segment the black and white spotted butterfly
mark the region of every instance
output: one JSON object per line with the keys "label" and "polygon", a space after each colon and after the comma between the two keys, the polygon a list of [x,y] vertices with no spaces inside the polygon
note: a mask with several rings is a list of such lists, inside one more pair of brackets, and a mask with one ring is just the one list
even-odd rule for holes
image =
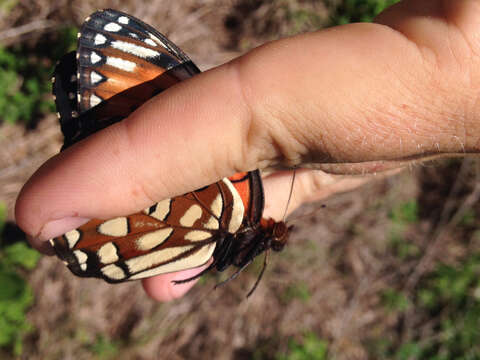
{"label": "black and white spotted butterfly", "polygon": [[[196,267],[206,263],[213,255],[213,262],[204,272],[213,268],[222,271],[232,265],[239,268],[232,278],[251,263],[255,257],[270,249],[281,251],[288,238],[288,229],[285,223],[263,218],[264,197],[261,179],[258,170],[237,174],[193,192],[157,203],[141,212],[108,220],[95,219],[51,241],[57,254],[77,276],[99,277],[113,283],[142,278],[158,274]],[[66,55],[58,64],[54,74],[53,91],[63,133],[65,137],[64,149],[109,125],[123,119],[150,98],[171,86],[200,72],[190,59],[177,47],[159,32],[134,17],[115,10],[108,9],[96,12],[86,19],[79,34],[77,51]]]}

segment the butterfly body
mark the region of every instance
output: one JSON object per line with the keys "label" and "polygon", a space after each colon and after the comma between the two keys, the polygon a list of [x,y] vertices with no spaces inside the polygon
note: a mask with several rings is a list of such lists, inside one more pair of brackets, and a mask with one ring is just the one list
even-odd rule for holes
{"label": "butterfly body", "polygon": [[[200,275],[213,268],[222,271],[232,265],[239,268],[235,275],[253,261],[255,257],[271,249],[280,251],[286,243],[289,230],[284,223],[262,218],[264,203],[262,183],[258,170],[237,174],[200,189],[174,198],[163,200],[137,213],[108,220],[97,219],[50,241],[56,252],[74,274],[83,277],[98,277],[112,283],[140,279],[155,275],[197,267],[206,263],[213,257],[213,261]],[[174,84],[201,72],[182,51],[156,30],[131,16],[114,10],[108,9],[91,14],[80,30],[77,51],[66,55],[57,66],[54,75],[53,91],[65,141],[62,150],[106,127],[125,118],[145,102]]]}

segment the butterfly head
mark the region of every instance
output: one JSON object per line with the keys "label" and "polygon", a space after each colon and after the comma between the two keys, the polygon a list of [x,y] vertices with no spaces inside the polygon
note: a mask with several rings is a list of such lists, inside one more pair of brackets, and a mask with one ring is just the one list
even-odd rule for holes
{"label": "butterfly head", "polygon": [[289,236],[292,226],[287,226],[285,222],[282,221],[278,222],[270,218],[271,219],[262,219],[262,226],[265,230],[266,234],[270,241],[270,248],[275,251],[282,251],[288,240]]}

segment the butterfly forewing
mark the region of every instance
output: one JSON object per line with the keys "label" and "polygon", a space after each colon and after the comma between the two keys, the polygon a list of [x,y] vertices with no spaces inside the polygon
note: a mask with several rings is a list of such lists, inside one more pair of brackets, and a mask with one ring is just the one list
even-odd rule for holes
{"label": "butterfly forewing", "polygon": [[65,136],[64,149],[90,135],[126,117],[146,101],[171,86],[201,72],[194,63],[170,41],[156,30],[131,16],[114,10],[107,9],[93,13],[83,24],[78,35],[78,51],[65,55],[56,67],[54,75],[53,91],[62,129]]}
{"label": "butterfly forewing", "polygon": [[[164,36],[148,25],[128,15],[112,10],[104,10],[92,14],[84,23],[79,34],[77,54],[78,60],[78,72],[79,84],[78,88],[80,113],[85,111],[118,94],[125,90],[154,79],[166,72],[177,67],[182,64],[191,62],[187,56]],[[176,76],[180,81],[199,72],[200,71],[192,64],[170,78],[173,82]],[[126,100],[135,101],[129,95]]]}

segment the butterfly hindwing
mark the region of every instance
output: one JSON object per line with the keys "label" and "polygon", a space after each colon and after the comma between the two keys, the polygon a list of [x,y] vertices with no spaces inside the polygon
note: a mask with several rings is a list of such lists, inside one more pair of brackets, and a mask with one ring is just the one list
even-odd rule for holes
{"label": "butterfly hindwing", "polygon": [[53,240],[54,249],[76,275],[85,276],[102,277],[110,282],[115,282],[141,278],[155,274],[170,272],[199,266],[205,263],[212,255],[215,248],[216,237],[227,232],[235,233],[242,224],[244,211],[243,202],[228,178],[219,182],[185,195],[162,201],[138,213],[108,220],[94,220]]}

